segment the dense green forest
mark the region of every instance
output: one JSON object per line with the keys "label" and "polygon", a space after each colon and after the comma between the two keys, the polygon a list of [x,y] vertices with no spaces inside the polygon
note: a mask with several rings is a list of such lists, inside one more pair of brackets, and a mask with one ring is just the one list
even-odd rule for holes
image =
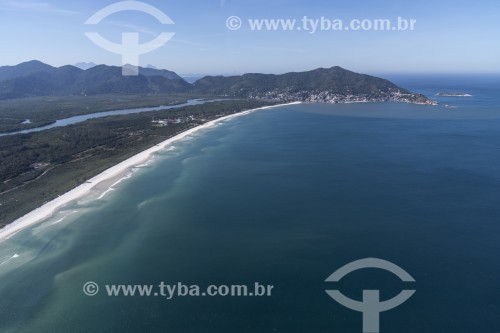
{"label": "dense green forest", "polygon": [[[38,127],[52,123],[59,119],[99,112],[121,109],[128,109],[146,107],[154,107],[162,105],[172,105],[181,104],[190,99],[206,97],[202,95],[170,94],[161,94],[159,95],[107,95],[85,96],[49,96],[25,98],[21,99],[3,100],[0,101],[0,133],[15,131]],[[22,124],[27,118],[32,122],[28,124]]]}
{"label": "dense green forest", "polygon": [[[46,202],[51,200],[108,168],[131,156],[187,129],[222,116],[270,104],[264,102],[244,100],[214,102],[201,105],[178,108],[162,111],[133,114],[93,119],[78,124],[27,134],[0,137],[0,226],[7,224]],[[160,126],[152,121],[161,119],[177,120],[165,126]]]}

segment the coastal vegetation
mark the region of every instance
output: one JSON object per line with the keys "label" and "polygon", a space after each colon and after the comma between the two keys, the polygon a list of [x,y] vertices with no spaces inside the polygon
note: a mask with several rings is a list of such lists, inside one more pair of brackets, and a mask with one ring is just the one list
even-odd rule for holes
{"label": "coastal vegetation", "polygon": [[136,94],[143,95],[170,94],[198,94],[214,96],[226,96],[284,102],[317,102],[334,103],[360,101],[392,101],[422,104],[434,104],[434,102],[423,95],[411,92],[385,79],[353,72],[337,66],[302,72],[292,72],[278,75],[253,73],[239,76],[206,76],[190,84],[173,72],[162,70],[140,68],[138,76],[122,76],[122,68],[113,66],[99,65],[86,70],[71,66],[53,67],[37,61],[32,61],[14,66],[0,67],[0,100],[41,96],[90,96],[111,94],[130,95]]}
{"label": "coastal vegetation", "polygon": [[321,68],[310,71],[286,73],[281,75],[263,74],[247,74],[240,76],[225,77],[221,76],[208,76],[194,82],[194,91],[225,96],[269,100],[283,102],[292,102],[296,101],[307,102],[335,103],[350,102],[378,102],[391,101],[420,104],[435,104],[435,102],[420,94],[413,93],[396,85],[389,81],[381,78],[357,73],[356,73],[337,66],[329,68]]}
{"label": "coastal vegetation", "polygon": [[[177,108],[168,110],[108,117],[90,120],[77,124],[34,133],[0,137],[0,227],[11,222],[38,207],[77,186],[110,167],[181,132],[217,118],[242,111],[272,104],[267,102],[247,100],[216,101],[202,105]],[[160,118],[166,120],[159,125]]]}
{"label": "coastal vegetation", "polygon": [[[206,97],[202,95],[170,94],[144,95],[137,94],[123,95],[107,95],[83,96],[45,96],[6,100],[0,101],[0,133],[10,132],[38,127],[50,124],[57,120],[75,116],[120,109],[126,109],[146,107],[154,107],[162,105],[175,105],[184,103],[189,99]],[[29,119],[29,123],[25,122]]]}
{"label": "coastal vegetation", "polygon": [[74,66],[53,67],[35,60],[13,66],[0,66],[0,134],[44,126],[61,119],[111,110],[181,104],[190,99],[222,97],[234,99],[200,105],[87,120],[81,123],[32,133],[0,136],[0,226],[8,223],[77,186],[110,167],[181,132],[216,118],[252,108],[286,102],[319,102],[326,103],[391,101],[421,104],[435,104],[430,99],[399,87],[387,80],[346,70],[340,67],[322,68],[305,72],[295,72],[278,75],[262,74],[249,74],[228,77],[218,76],[208,76],[200,79],[193,84],[187,82],[174,72],[149,68],[139,68],[138,76],[123,76],[121,67],[100,65],[84,70]]}

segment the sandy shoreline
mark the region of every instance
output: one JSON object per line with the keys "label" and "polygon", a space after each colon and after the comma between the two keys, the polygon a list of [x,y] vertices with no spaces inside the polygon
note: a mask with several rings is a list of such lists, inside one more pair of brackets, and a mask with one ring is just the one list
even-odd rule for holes
{"label": "sandy shoreline", "polygon": [[298,102],[282,104],[247,110],[219,118],[185,131],[154,146],[133,156],[130,158],[102,172],[84,183],[25,215],[11,223],[0,229],[0,242],[11,237],[18,232],[30,226],[40,222],[52,216],[59,208],[84,196],[103,182],[108,181],[122,174],[133,167],[144,163],[150,159],[154,153],[166,148],[173,143],[186,137],[202,129],[209,128],[222,121],[248,114],[255,111],[274,108],[288,105],[301,104]]}

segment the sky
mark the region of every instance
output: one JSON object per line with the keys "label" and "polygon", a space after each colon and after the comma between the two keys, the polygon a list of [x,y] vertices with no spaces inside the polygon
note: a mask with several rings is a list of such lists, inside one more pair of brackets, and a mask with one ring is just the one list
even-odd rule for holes
{"label": "sky", "polygon": [[[87,62],[121,66],[121,56],[103,49],[86,37],[85,32],[96,32],[113,43],[121,43],[122,33],[138,32],[141,44],[153,40],[163,32],[175,33],[172,39],[157,49],[140,56],[140,65],[168,69],[184,75],[211,74],[231,75],[251,72],[274,73],[309,70],[320,67],[340,66],[351,70],[370,74],[387,73],[500,73],[500,1],[494,0],[471,1],[455,0],[412,1],[390,0],[190,0],[144,0],[171,18],[174,24],[163,24],[149,14],[137,11],[123,11],[107,16],[98,25],[85,25],[86,21],[102,8],[117,2],[104,0],[69,1],[57,0],[0,0],[0,65],[12,65],[36,59],[54,66]],[[294,19],[301,28],[305,16],[312,20],[341,20],[346,27],[353,20],[389,19],[395,25],[399,17],[416,20],[414,31],[360,31],[318,30],[268,31],[252,31],[248,20],[273,19]],[[242,25],[237,31],[226,27],[230,16],[238,16]]]}

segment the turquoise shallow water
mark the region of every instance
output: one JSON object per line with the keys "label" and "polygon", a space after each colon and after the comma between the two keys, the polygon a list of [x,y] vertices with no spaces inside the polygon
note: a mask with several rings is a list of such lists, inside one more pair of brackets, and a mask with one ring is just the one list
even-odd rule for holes
{"label": "turquoise shallow water", "polygon": [[[333,289],[324,280],[335,270],[353,260],[369,257],[383,258],[401,266],[415,278],[416,283],[408,285],[387,272],[370,269],[353,273],[336,287],[351,298],[361,299],[362,289],[380,289],[383,300],[410,286],[418,291],[405,304],[381,315],[381,332],[498,332],[500,323],[500,264],[498,260],[500,228],[500,171],[500,109],[495,104],[471,107],[456,99],[457,109],[396,104],[299,105],[259,111],[224,123],[199,133],[157,156],[152,164],[141,168],[101,200],[75,203],[41,225],[23,231],[0,245],[0,332],[361,332],[361,314],[342,307],[327,296],[324,289]],[[107,297],[102,289],[105,284],[157,284],[163,280],[166,284],[248,284],[259,283],[274,285],[272,297],[179,297],[169,300],[159,297]],[[101,284],[101,292],[92,298],[84,295],[81,287],[89,280]]]}

